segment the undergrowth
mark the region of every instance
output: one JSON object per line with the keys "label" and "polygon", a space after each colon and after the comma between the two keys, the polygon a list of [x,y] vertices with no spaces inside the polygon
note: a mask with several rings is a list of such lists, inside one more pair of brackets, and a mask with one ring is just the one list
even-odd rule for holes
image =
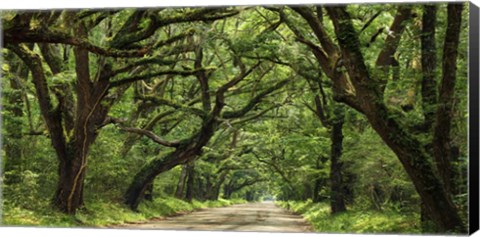
{"label": "undergrowth", "polygon": [[410,213],[403,213],[393,209],[375,210],[363,210],[354,208],[342,213],[331,215],[330,211],[330,207],[328,203],[314,203],[310,200],[306,201],[277,201],[276,204],[297,214],[301,214],[313,227],[316,232],[331,233],[417,233],[421,233],[421,229],[418,214]]}
{"label": "undergrowth", "polygon": [[86,203],[86,208],[80,209],[76,215],[67,215],[53,209],[47,201],[39,202],[33,207],[28,208],[11,205],[5,202],[3,212],[2,225],[13,226],[34,226],[57,227],[99,227],[112,226],[126,223],[141,222],[156,217],[160,217],[172,215],[178,213],[193,211],[198,209],[216,207],[220,207],[242,203],[246,203],[246,201],[238,199],[228,200],[220,199],[216,201],[208,201],[202,202],[195,200],[190,203],[179,199],[171,198],[158,198],[151,201],[146,201],[139,205],[138,211],[133,211],[123,204],[113,203],[101,200]]}

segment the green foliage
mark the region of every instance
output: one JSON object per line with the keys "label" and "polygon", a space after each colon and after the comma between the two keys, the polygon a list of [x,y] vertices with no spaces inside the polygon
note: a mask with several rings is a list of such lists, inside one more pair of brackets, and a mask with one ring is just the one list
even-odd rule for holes
{"label": "green foliage", "polygon": [[326,203],[312,203],[310,200],[305,202],[292,201],[276,202],[277,205],[290,210],[296,213],[303,215],[306,220],[311,223],[315,231],[325,233],[376,233],[380,234],[397,233],[421,233],[421,229],[419,225],[418,215],[413,213],[402,213],[395,210],[389,210],[379,211],[355,209],[330,216],[330,206]]}
{"label": "green foliage", "polygon": [[[2,179],[18,181],[4,186],[4,223],[10,225],[75,226],[106,226],[146,220],[150,218],[211,207],[217,207],[266,198],[286,201],[277,204],[304,215],[320,232],[392,233],[397,232],[419,233],[420,198],[395,154],[371,126],[372,118],[346,108],[344,128],[343,153],[340,159],[348,177],[344,177],[354,192],[347,212],[331,216],[327,201],[330,197],[331,126],[324,126],[315,112],[317,98],[322,102],[327,117],[332,114],[335,96],[334,83],[322,69],[318,59],[285,22],[281,21],[279,12],[283,12],[286,18],[306,40],[317,46],[321,44],[303,17],[290,7],[275,6],[242,8],[239,14],[216,20],[194,20],[203,11],[208,17],[226,9],[174,8],[140,11],[126,8],[108,16],[98,12],[81,11],[85,16],[77,22],[99,23],[88,31],[88,43],[108,49],[145,31],[153,34],[121,49],[134,51],[148,46],[150,52],[142,57],[113,58],[90,53],[88,62],[92,86],[97,84],[104,63],[111,65],[113,70],[125,70],[109,80],[114,81],[161,71],[191,71],[200,67],[206,70],[208,89],[203,88],[197,75],[158,75],[110,89],[100,104],[106,106],[112,104],[107,117],[121,121],[114,124],[94,124],[96,139],[88,151],[87,171],[84,186],[85,207],[74,216],[65,215],[53,210],[50,203],[58,181],[58,159],[50,141],[51,137],[39,107],[38,95],[30,72],[22,78],[20,71],[27,67],[11,50],[1,49],[6,59],[1,65],[2,76],[2,134],[5,138],[2,153],[4,167],[10,166]],[[424,106],[421,92],[421,5],[415,5],[412,10],[415,16],[407,22],[394,57],[400,64],[387,72],[376,68],[377,55],[384,49],[389,29],[397,11],[397,4],[352,5],[347,7],[360,41],[360,48],[372,80],[368,82],[367,88],[377,88],[380,82],[385,82],[385,89],[379,100],[388,107],[388,112],[378,116],[392,118],[408,133],[424,121],[424,112],[436,109],[439,105]],[[218,116],[214,134],[195,161],[195,184],[198,189],[219,185],[219,197],[226,198],[226,187],[256,181],[235,191],[228,200],[204,201],[204,196],[190,203],[173,198],[183,169],[178,166],[160,174],[154,180],[153,201],[143,201],[136,213],[123,206],[125,192],[135,174],[148,162],[171,152],[176,148],[161,146],[147,137],[121,131],[123,126],[146,128],[168,142],[189,138],[201,129],[205,119],[192,111],[212,113],[204,108],[206,102],[213,108],[218,100],[217,90],[240,74],[243,66],[251,73],[226,92],[223,115],[240,111],[259,95],[280,81],[288,79],[289,83],[258,100],[243,117],[233,118]],[[459,148],[458,159],[451,163],[456,174],[454,202],[463,218],[467,217],[468,119],[468,39],[467,34],[468,22],[463,20],[458,54],[451,139],[451,145]],[[61,54],[62,72],[53,75],[45,57],[37,45],[33,44],[32,52],[40,56],[47,80],[52,105],[56,110],[69,92],[74,106],[83,106],[76,93],[78,81],[73,46],[60,44],[51,45],[55,52]],[[441,62],[447,22],[446,4],[439,4],[436,22],[437,69],[435,73],[437,87],[442,77]],[[64,13],[56,21],[52,13],[52,24],[49,28],[71,35],[73,28]],[[331,18],[323,8],[322,23],[327,37],[337,42]],[[77,111],[63,108],[60,118],[68,142],[74,138],[65,123],[67,115],[77,116]],[[13,11],[3,11],[4,30],[8,30],[22,13]],[[413,135],[430,156],[429,146],[434,132]],[[44,23],[34,16],[25,30],[38,29]],[[186,31],[194,34],[171,42],[165,41]],[[157,16],[158,25],[167,24],[152,32],[148,31]],[[322,202],[314,203],[311,199],[316,189]],[[154,97],[166,103],[147,102],[143,97]],[[114,34],[127,30],[124,39],[115,39]],[[344,61],[338,65],[337,72],[346,72]],[[195,64],[200,48],[203,56],[199,66]],[[166,43],[158,48],[149,48],[155,42]],[[402,77],[394,80],[395,71]],[[387,134],[392,139],[399,134]],[[469,15],[465,9],[464,20]],[[369,27],[364,24],[371,19]]]}
{"label": "green foliage", "polygon": [[355,174],[355,182],[352,184],[357,197],[355,201],[358,206],[367,208],[380,209],[385,205],[397,205],[402,206],[405,210],[412,209],[416,210],[419,207],[414,205],[418,202],[419,198],[411,184],[411,182],[394,153],[384,144],[379,136],[369,127],[360,133],[356,128],[345,129],[346,134],[344,146],[349,148],[344,150],[343,159],[347,164],[346,169],[351,173]]}
{"label": "green foliage", "polygon": [[[29,170],[26,170],[17,175],[17,177],[22,184],[23,185],[13,185],[15,184],[7,185],[3,185],[3,190],[8,198],[14,205],[23,206],[27,208],[31,208],[35,205],[38,195],[40,185],[39,182],[39,177],[40,175]],[[7,177],[10,176],[14,173],[18,173],[19,171],[12,170],[3,174]],[[28,195],[24,194],[28,193]]]}
{"label": "green foliage", "polygon": [[245,200],[238,199],[201,202],[194,200],[191,204],[182,200],[171,198],[157,198],[150,202],[145,202],[140,205],[138,212],[134,211],[123,205],[103,200],[93,200],[87,203],[88,208],[80,210],[75,216],[68,215],[52,210],[47,201],[35,202],[36,207],[30,208],[25,208],[9,204],[4,205],[3,225],[37,226],[56,227],[76,227],[80,226],[97,227],[113,226],[131,222],[142,222],[152,218],[169,216],[175,214],[189,212],[199,209],[204,208],[224,207],[229,205],[245,203]]}

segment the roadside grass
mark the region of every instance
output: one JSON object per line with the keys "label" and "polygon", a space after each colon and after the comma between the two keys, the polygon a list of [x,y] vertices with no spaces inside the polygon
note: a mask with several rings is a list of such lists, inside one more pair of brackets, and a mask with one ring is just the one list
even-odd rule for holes
{"label": "roadside grass", "polygon": [[310,200],[301,202],[297,201],[277,201],[276,204],[297,214],[301,214],[313,227],[316,232],[329,233],[382,233],[386,234],[393,233],[411,233],[409,234],[421,233],[421,229],[418,214],[410,213],[402,213],[398,211],[386,209],[381,211],[373,210],[363,210],[353,208],[345,212],[333,215],[330,214],[330,207],[328,203],[314,203]]}
{"label": "roadside grass", "polygon": [[204,208],[219,207],[229,206],[235,204],[246,203],[246,200],[236,199],[228,200],[220,199],[216,201],[207,201],[203,202],[195,200],[190,203],[179,199],[171,198],[158,198],[151,201],[145,201],[140,204],[137,211],[130,210],[126,205],[100,200],[90,201],[86,203],[86,207],[78,211],[76,215],[67,215],[53,209],[47,201],[40,201],[33,207],[28,208],[11,205],[5,202],[2,214],[2,225],[9,226],[32,226],[55,227],[106,227],[128,223],[142,222],[152,218],[169,216],[178,213],[188,212]]}

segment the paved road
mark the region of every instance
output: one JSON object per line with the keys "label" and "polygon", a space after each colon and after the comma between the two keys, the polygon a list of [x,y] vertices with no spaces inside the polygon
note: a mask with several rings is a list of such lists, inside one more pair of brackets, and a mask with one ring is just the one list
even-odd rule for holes
{"label": "paved road", "polygon": [[221,231],[243,231],[266,232],[311,232],[311,228],[304,220],[301,216],[291,214],[281,208],[277,207],[271,202],[263,202],[261,203],[254,203],[242,204],[219,208],[209,208],[187,214],[174,217],[170,217],[160,220],[152,220],[145,223],[137,224],[130,224],[121,227],[123,228],[131,228],[175,230],[198,230]]}

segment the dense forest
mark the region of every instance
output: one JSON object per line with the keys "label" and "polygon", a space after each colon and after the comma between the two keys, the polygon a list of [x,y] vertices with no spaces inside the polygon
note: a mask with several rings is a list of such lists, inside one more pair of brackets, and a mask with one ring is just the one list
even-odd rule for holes
{"label": "dense forest", "polygon": [[468,227],[467,148],[467,129],[468,5],[459,3],[439,3],[426,5],[386,4],[330,6],[258,6],[211,8],[186,8],[14,11],[2,12],[3,35],[2,90],[2,135],[3,225],[101,226],[154,217],[164,214],[210,206],[219,206],[248,201],[274,200],[276,204],[304,216],[318,232],[346,232],[465,233]]}

